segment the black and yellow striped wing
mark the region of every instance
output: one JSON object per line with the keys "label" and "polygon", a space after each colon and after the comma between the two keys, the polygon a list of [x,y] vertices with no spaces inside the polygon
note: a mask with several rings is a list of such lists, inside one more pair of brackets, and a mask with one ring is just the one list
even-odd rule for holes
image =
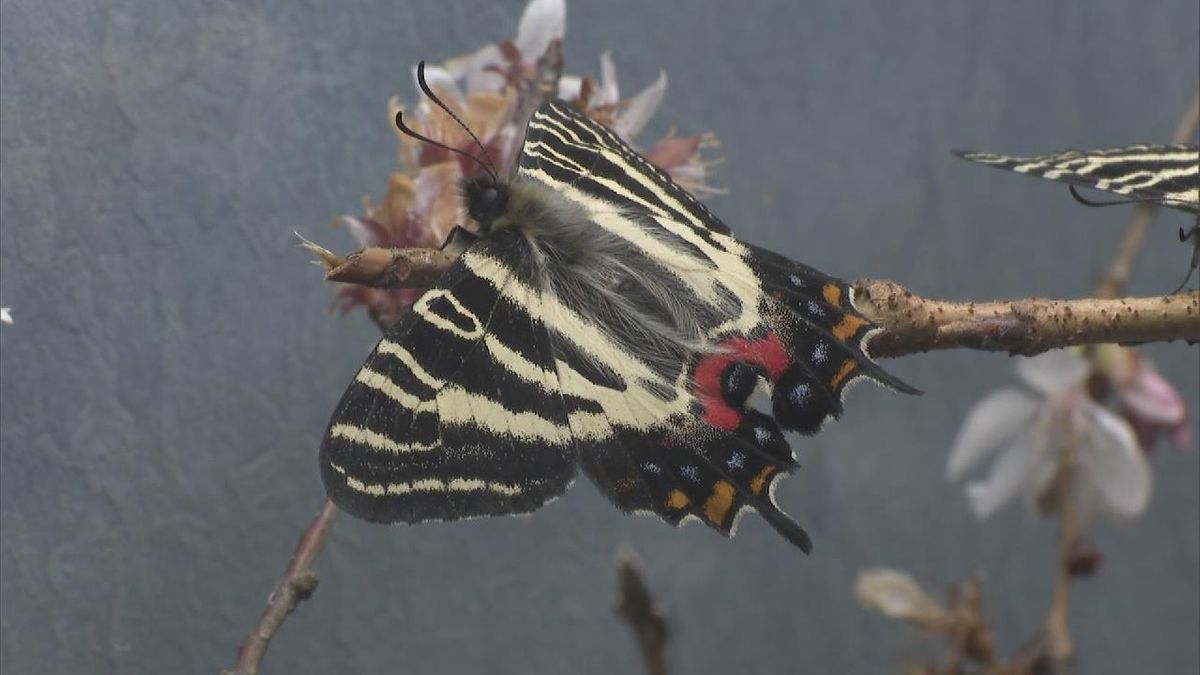
{"label": "black and yellow striped wing", "polygon": [[1054,154],[1034,156],[1013,156],[956,150],[956,156],[979,163],[1082,187],[1106,192],[1134,201],[1146,201],[1200,215],[1200,147],[1182,145],[1135,145],[1123,147],[1084,151],[1073,150]]}
{"label": "black and yellow striped wing", "polygon": [[332,501],[352,515],[378,522],[416,522],[531,511],[566,490],[576,472],[575,454],[555,380],[547,328],[540,319],[504,296],[505,285],[522,259],[523,246],[512,236],[483,239],[465,252],[434,288],[423,294],[379,343],[344,394],[329,425],[321,451],[322,476]]}
{"label": "black and yellow striped wing", "polygon": [[743,512],[758,511],[779,533],[806,551],[811,546],[807,534],[775,505],[773,489],[778,479],[798,466],[783,430],[815,433],[827,419],[841,415],[843,394],[852,383],[865,377],[904,391],[914,391],[873,364],[865,348],[875,328],[855,309],[852,287],[802,264],[737,241],[714,215],[607,129],[555,100],[533,114],[515,175],[502,189],[505,205],[451,270],[379,344],[336,409],[322,449],[323,474],[330,497],[349,512],[372,520],[413,522],[530,511],[567,488],[577,466],[623,511],[653,514],[674,525],[695,519],[729,536]]}

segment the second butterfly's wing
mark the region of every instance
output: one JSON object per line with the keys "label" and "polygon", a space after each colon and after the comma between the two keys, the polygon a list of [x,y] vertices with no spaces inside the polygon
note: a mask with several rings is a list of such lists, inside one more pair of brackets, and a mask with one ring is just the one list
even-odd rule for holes
{"label": "second butterfly's wing", "polygon": [[320,450],[322,476],[331,501],[354,516],[377,522],[416,522],[529,512],[565,491],[575,476],[576,460],[562,397],[558,390],[549,335],[540,317],[513,303],[504,293],[511,278],[529,264],[527,244],[515,233],[503,233],[481,240],[462,254],[452,268],[410,308],[378,344],[338,403]]}
{"label": "second butterfly's wing", "polygon": [[[904,391],[914,391],[883,371],[867,356],[866,343],[875,328],[854,308],[852,287],[811,268],[737,241],[714,215],[610,131],[557,100],[541,105],[530,121],[515,181],[535,181],[587,216],[597,246],[619,251],[620,291],[638,311],[694,327],[704,344],[659,356],[629,321],[629,313],[603,309],[615,301],[586,283],[537,299],[554,346],[561,392],[574,400],[590,402],[593,408],[567,412],[585,473],[623,510],[654,513],[673,525],[694,518],[727,535],[734,533],[740,513],[754,509],[791,542],[807,551],[811,544],[805,532],[776,506],[772,492],[777,479],[797,466],[782,429],[812,433],[842,410],[842,395],[853,381],[866,377]],[[757,390],[766,394],[760,410],[750,396]]]}
{"label": "second butterfly's wing", "polygon": [[1136,145],[1124,147],[1085,151],[1071,151],[1039,156],[1013,156],[956,150],[955,155],[974,162],[1110,193],[1132,200],[1148,201],[1200,215],[1200,147],[1180,145]]}

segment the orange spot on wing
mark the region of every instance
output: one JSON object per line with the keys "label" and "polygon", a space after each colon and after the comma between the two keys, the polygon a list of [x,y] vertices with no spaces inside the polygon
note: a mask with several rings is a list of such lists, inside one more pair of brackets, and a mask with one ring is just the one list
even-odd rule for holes
{"label": "orange spot on wing", "polygon": [[841,288],[837,283],[832,281],[826,283],[822,290],[823,297],[827,303],[836,306],[840,305]]}
{"label": "orange spot on wing", "polygon": [[857,333],[860,328],[866,324],[866,320],[853,316],[847,315],[837,324],[832,329],[832,333],[837,340],[844,342]]}
{"label": "orange spot on wing", "polygon": [[834,375],[830,381],[830,388],[836,390],[837,388],[844,380],[857,366],[855,359],[847,358],[842,364],[838,372]]}
{"label": "orange spot on wing", "polygon": [[776,471],[776,467],[769,465],[763,467],[757,475],[750,481],[750,485],[752,492],[756,495],[761,494],[768,478]]}
{"label": "orange spot on wing", "polygon": [[705,514],[711,523],[718,526],[722,524],[733,502],[734,488],[729,482],[721,480],[715,484],[713,494],[705,501]]}
{"label": "orange spot on wing", "polygon": [[687,506],[690,502],[687,496],[681,491],[677,489],[669,492],[666,501],[666,506],[671,509],[681,509]]}

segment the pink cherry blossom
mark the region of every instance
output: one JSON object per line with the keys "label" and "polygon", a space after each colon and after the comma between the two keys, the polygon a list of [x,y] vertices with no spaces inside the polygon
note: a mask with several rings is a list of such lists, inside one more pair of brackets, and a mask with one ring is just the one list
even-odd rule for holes
{"label": "pink cherry blossom", "polygon": [[[417,102],[410,110],[395,97],[388,102],[389,124],[400,111],[408,128],[454,150],[422,142],[396,129],[400,169],[390,176],[384,196],[377,205],[364,199],[364,215],[346,215],[334,221],[348,230],[361,247],[439,247],[456,224],[470,227],[457,190],[462,178],[478,176],[484,171],[481,162],[491,163],[502,176],[514,165],[526,121],[517,117],[532,110],[517,103],[537,90],[546,65],[558,57],[565,30],[566,11],[565,0],[530,0],[518,22],[517,35],[424,69],[426,83],[480,141],[482,150],[463,126],[417,91]],[[615,63],[609,51],[600,56],[600,79],[566,74],[558,78],[551,91],[630,142],[643,130],[666,96],[667,80],[665,72],[631,98],[622,101]],[[701,151],[716,144],[710,133],[676,137],[673,131],[646,152],[647,158],[671,175],[681,186],[701,196],[720,192],[704,183],[713,162],[703,160]],[[335,304],[344,312],[363,306],[380,325],[390,325],[420,293],[411,289],[387,290],[351,286],[340,290]]]}
{"label": "pink cherry blossom", "polygon": [[1146,508],[1152,491],[1152,474],[1132,428],[1125,420],[1094,400],[1084,386],[1093,368],[1089,362],[1070,350],[1059,350],[1018,361],[1017,371],[1027,388],[1003,388],[984,398],[972,408],[958,434],[947,462],[946,476],[955,482],[988,459],[994,457],[986,477],[969,482],[964,490],[974,514],[981,519],[991,515],[1024,493],[1032,503],[1052,486],[1065,444],[1071,447],[1075,471],[1072,495],[1084,520],[1103,515],[1122,520],[1137,518]]}

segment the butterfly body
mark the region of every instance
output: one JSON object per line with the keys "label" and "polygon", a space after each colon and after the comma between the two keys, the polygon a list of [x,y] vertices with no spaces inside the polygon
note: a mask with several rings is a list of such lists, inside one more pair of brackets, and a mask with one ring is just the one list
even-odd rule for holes
{"label": "butterfly body", "polygon": [[[367,520],[415,522],[532,511],[567,489],[579,468],[623,511],[652,513],[673,525],[693,518],[731,535],[742,512],[755,509],[789,540],[806,551],[811,544],[803,530],[775,506],[772,492],[777,479],[797,466],[783,429],[814,433],[826,419],[840,415],[842,394],[850,383],[863,376],[904,391],[913,391],[870,361],[865,346],[875,328],[855,310],[850,286],[806,266],[741,242],[706,208],[608,130],[559,101],[550,101],[533,114],[515,174],[506,184],[488,176],[463,184],[463,197],[479,234],[447,273],[379,343],[336,409],[320,455],[326,487],[335,504]],[[771,397],[767,411],[748,406],[755,389]]]}

